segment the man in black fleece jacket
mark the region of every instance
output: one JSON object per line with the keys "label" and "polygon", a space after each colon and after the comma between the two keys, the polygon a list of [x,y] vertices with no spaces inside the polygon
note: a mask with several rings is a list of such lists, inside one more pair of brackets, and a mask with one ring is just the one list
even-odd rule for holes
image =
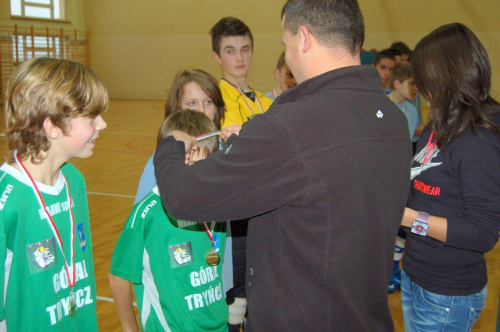
{"label": "man in black fleece jacket", "polygon": [[[394,239],[400,224],[409,190],[411,151],[407,121],[402,113],[380,90],[380,76],[372,66],[360,66],[360,51],[364,38],[364,23],[356,0],[288,0],[282,11],[282,40],[286,48],[286,60],[299,84],[278,97],[268,112],[244,124],[238,134],[227,138],[227,148],[189,167],[185,165],[185,152],[196,147],[196,139],[176,131],[161,143],[155,155],[155,171],[163,203],[172,216],[195,221],[212,220],[220,221],[250,218],[247,247],[247,293],[249,309],[247,331],[390,331],[394,329],[388,305],[387,288],[392,269]],[[228,129],[222,135],[228,137]]]}

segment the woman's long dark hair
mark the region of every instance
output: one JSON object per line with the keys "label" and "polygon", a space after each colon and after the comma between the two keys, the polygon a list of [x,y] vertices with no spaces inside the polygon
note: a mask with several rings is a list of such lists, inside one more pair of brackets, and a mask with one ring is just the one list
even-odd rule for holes
{"label": "woman's long dark hair", "polygon": [[480,41],[472,31],[464,25],[459,23],[454,23],[439,27],[421,40],[416,46],[411,58],[415,83],[423,97],[430,103],[431,109],[429,117],[429,126],[434,132],[437,146],[443,150],[450,142],[467,128],[471,128],[474,133],[479,134],[479,126],[495,132],[500,133],[500,131],[491,118],[492,106],[497,106],[498,102],[489,95],[491,87],[491,69],[487,53]]}

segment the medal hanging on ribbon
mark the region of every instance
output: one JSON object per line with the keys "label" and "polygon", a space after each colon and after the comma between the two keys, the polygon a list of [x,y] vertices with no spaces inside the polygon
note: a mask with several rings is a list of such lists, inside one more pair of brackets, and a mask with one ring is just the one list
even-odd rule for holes
{"label": "medal hanging on ribbon", "polygon": [[71,317],[75,317],[76,316],[77,308],[74,291],[74,287],[72,287],[71,290],[70,295],[69,306],[68,310]]}
{"label": "medal hanging on ribbon", "polygon": [[[48,211],[43,197],[34,180],[22,162],[19,156],[15,151],[14,154],[14,159],[22,173],[30,180],[30,186],[32,189],[42,210],[46,215],[48,224],[62,253],[64,260],[64,264],[70,290],[70,294],[68,304],[68,311],[71,317],[76,316],[77,308],[74,289],[76,278],[76,274],[74,260],[74,232],[75,228],[74,217],[72,210],[72,198],[70,194],[68,182],[63,174],[62,177],[65,183],[67,195],[67,199],[69,204],[70,234],[70,242],[71,246],[70,248],[71,264],[69,267],[68,265],[64,251],[63,242],[58,229],[52,217]],[[70,275],[70,267],[72,271]]]}
{"label": "medal hanging on ribbon", "polygon": [[220,255],[215,251],[218,251],[218,246],[216,242],[217,242],[213,235],[214,231],[215,223],[214,221],[211,222],[210,231],[208,228],[206,224],[207,223],[203,223],[203,226],[211,242],[211,251],[207,253],[205,258],[208,265],[215,266],[219,264],[220,260]]}

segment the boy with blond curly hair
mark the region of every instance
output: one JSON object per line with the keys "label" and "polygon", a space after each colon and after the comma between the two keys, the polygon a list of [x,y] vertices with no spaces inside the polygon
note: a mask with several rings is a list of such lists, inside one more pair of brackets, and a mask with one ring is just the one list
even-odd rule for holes
{"label": "boy with blond curly hair", "polygon": [[80,172],[67,161],[71,158],[87,158],[92,155],[99,133],[107,126],[101,115],[108,109],[108,95],[102,82],[94,72],[84,65],[69,61],[46,58],[37,58],[23,63],[13,72],[8,85],[5,113],[7,122],[6,135],[10,152],[9,160],[0,167],[0,254],[5,260],[1,267],[1,283],[0,330],[21,331],[97,331],[96,302],[96,290],[93,265],[92,248],[85,182]]}

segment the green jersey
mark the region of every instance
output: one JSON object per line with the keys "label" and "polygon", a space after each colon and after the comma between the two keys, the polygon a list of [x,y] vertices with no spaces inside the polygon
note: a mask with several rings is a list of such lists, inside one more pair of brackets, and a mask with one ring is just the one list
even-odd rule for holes
{"label": "green jersey", "polygon": [[30,184],[30,180],[15,168],[5,163],[0,168],[0,255],[5,258],[5,264],[0,264],[2,283],[0,289],[3,301],[0,306],[0,330],[19,331],[97,331],[95,279],[93,269],[92,249],[85,183],[81,173],[69,164],[63,165],[57,184],[53,187],[37,182],[48,212],[52,217],[60,235],[68,265],[71,265],[71,225],[69,199],[62,173],[66,177],[73,203],[71,208],[74,216],[74,253],[75,275],[74,297],[78,308],[75,317],[69,315],[70,289],[62,251]]}
{"label": "green jersey", "polygon": [[[215,266],[208,265],[205,259],[206,254],[212,250],[211,241],[202,224],[173,218],[164,210],[157,187],[135,205],[119,238],[113,253],[110,273],[133,283],[140,314],[143,331],[227,331],[228,309],[223,292],[221,273],[221,263]],[[226,223],[217,223],[214,230],[215,250],[221,257],[222,262],[225,243],[225,231]]]}

